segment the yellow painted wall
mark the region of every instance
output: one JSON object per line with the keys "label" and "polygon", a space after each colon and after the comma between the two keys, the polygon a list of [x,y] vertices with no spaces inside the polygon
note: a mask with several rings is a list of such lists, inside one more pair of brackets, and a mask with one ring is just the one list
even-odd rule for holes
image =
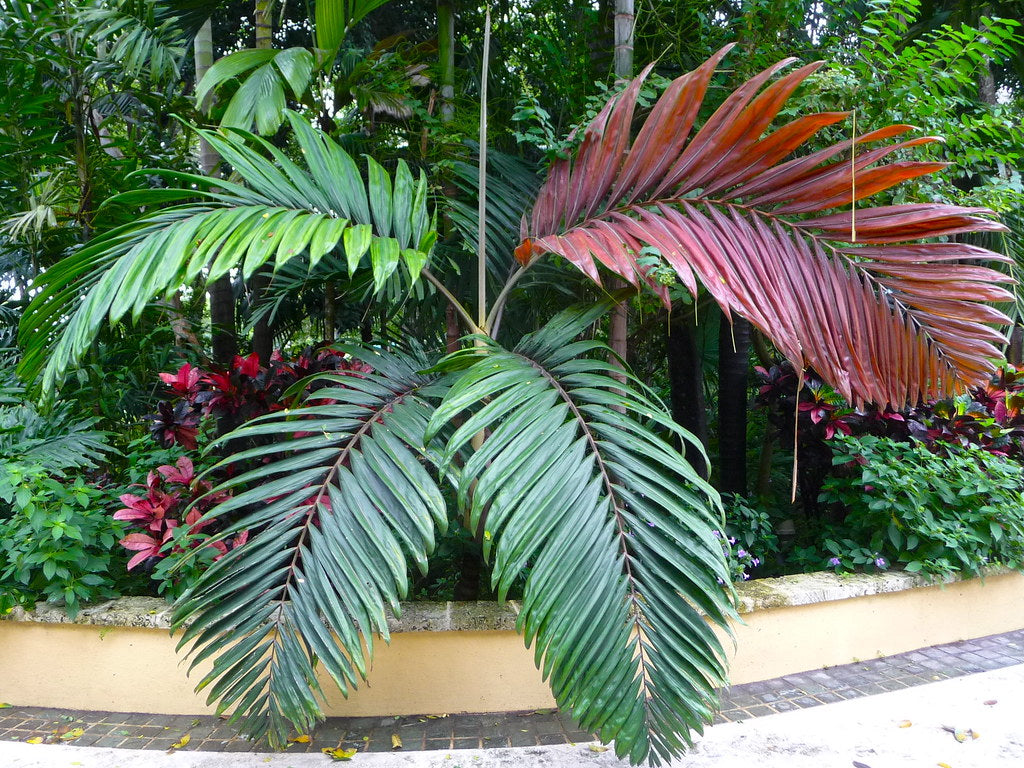
{"label": "yellow painted wall", "polygon": [[[742,683],[1024,627],[1024,575],[1016,573],[990,577],[984,585],[974,581],[802,606],[771,609],[744,615],[747,624],[736,627],[738,650],[732,662],[732,682]],[[191,690],[198,676],[189,679],[173,652],[174,642],[164,630],[0,621],[0,700],[19,705],[179,714],[210,712]],[[329,696],[327,714],[355,716],[524,710],[552,706],[552,699],[521,639],[510,631],[416,632],[394,634],[391,646],[379,646],[368,684],[346,701],[339,693]]]}

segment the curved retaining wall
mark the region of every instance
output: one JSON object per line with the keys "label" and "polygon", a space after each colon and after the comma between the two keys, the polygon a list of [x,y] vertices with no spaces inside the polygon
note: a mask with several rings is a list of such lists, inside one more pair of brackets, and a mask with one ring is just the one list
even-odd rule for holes
{"label": "curved retaining wall", "polygon": [[[736,646],[729,639],[732,683],[744,683],[1024,627],[1024,574],[994,570],[986,578],[933,584],[910,574],[845,575],[817,573],[748,582],[737,586],[742,621],[734,627]],[[163,601],[147,598],[124,598],[83,610],[74,623],[58,608],[41,604],[31,613],[18,609],[0,620],[0,700],[18,705],[195,715],[213,710],[193,690],[199,671],[186,678],[186,666],[174,652],[175,640],[168,635],[168,607]],[[327,714],[353,716],[528,710],[553,706],[553,700],[520,637],[514,631],[516,604],[472,603],[405,603],[401,618],[390,618],[391,645],[378,645],[369,683],[345,700],[328,680]]]}

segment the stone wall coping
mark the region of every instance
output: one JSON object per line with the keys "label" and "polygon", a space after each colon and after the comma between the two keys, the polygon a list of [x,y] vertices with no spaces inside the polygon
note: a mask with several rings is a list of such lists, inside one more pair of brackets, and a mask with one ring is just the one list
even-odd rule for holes
{"label": "stone wall coping", "polygon": [[[962,580],[959,576],[931,579],[922,575],[903,572],[887,572],[872,574],[835,574],[828,571],[748,581],[735,585],[738,597],[737,607],[741,614],[762,610],[809,605],[947,584]],[[389,632],[514,630],[519,605],[511,601],[502,606],[492,601],[471,602],[403,602],[400,618],[388,613]],[[62,606],[39,602],[32,611],[17,607],[0,620],[30,623],[95,625],[113,627],[170,628],[170,606],[164,599],[148,597],[122,597],[106,602],[84,607],[73,621],[68,617]],[[1009,568],[989,568],[981,578],[1010,573]]]}

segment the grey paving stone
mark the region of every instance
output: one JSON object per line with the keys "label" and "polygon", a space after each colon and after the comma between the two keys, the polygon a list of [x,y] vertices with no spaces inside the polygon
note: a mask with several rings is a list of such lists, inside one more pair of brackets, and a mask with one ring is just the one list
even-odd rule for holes
{"label": "grey paving stone", "polygon": [[93,745],[97,747],[108,747],[115,748],[121,746],[125,741],[125,737],[109,735],[97,740]]}
{"label": "grey paving stone", "polygon": [[537,739],[533,734],[519,732],[521,733],[514,733],[510,735],[510,746],[514,747],[531,746],[537,746]]}
{"label": "grey paving stone", "polygon": [[544,745],[565,744],[566,740],[563,733],[560,732],[555,734],[539,734],[539,744]]}
{"label": "grey paving stone", "polygon": [[871,695],[881,693],[885,690],[878,685],[870,682],[856,686],[856,688],[865,694]]}
{"label": "grey paving stone", "polygon": [[783,712],[795,710],[799,708],[796,704],[788,700],[781,700],[771,705],[774,710],[778,712]]}
{"label": "grey paving stone", "polygon": [[565,734],[566,738],[569,743],[576,743],[587,742],[595,740],[595,736],[584,731],[580,730],[576,730],[566,730]]}
{"label": "grey paving stone", "polygon": [[751,706],[745,710],[753,717],[759,717],[775,713],[775,710],[769,706],[759,705],[757,706]]}
{"label": "grey paving stone", "polygon": [[794,704],[801,708],[806,708],[818,706],[822,703],[813,697],[803,696],[791,700]]}
{"label": "grey paving stone", "polygon": [[822,703],[835,703],[844,699],[834,691],[825,691],[814,696]]}

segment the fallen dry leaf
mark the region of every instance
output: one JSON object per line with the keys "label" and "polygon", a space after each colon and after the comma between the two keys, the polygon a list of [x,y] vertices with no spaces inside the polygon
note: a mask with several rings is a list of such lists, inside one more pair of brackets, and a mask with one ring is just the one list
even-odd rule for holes
{"label": "fallen dry leaf", "polygon": [[310,734],[301,734],[287,740],[292,743],[310,743],[311,739]]}
{"label": "fallen dry leaf", "polygon": [[10,708],[13,706],[9,703],[6,703],[0,702],[0,709]]}
{"label": "fallen dry leaf", "polygon": [[83,728],[80,727],[69,730],[64,733],[59,735],[59,739],[67,741],[74,740],[82,736],[85,732]]}
{"label": "fallen dry leaf", "polygon": [[347,761],[357,754],[357,750],[354,748],[350,749],[338,748],[322,748],[321,752],[329,756],[332,760],[339,761]]}
{"label": "fallen dry leaf", "polygon": [[38,736],[32,737],[26,740],[26,743],[33,744],[39,744],[43,743],[43,738]]}
{"label": "fallen dry leaf", "polygon": [[951,768],[953,767],[944,762],[941,762],[937,763],[938,768]]}
{"label": "fallen dry leaf", "polygon": [[402,749],[402,740],[398,734],[391,734],[392,750]]}
{"label": "fallen dry leaf", "polygon": [[600,753],[608,751],[609,748],[607,746],[595,745],[593,744],[589,746],[589,750],[596,753]]}
{"label": "fallen dry leaf", "polygon": [[912,726],[912,722],[909,720],[903,720],[898,723],[898,727],[901,728],[908,728]]}
{"label": "fallen dry leaf", "polygon": [[190,741],[190,734],[186,734],[188,733],[182,735],[178,741],[171,745],[171,749],[180,749],[186,746]]}

